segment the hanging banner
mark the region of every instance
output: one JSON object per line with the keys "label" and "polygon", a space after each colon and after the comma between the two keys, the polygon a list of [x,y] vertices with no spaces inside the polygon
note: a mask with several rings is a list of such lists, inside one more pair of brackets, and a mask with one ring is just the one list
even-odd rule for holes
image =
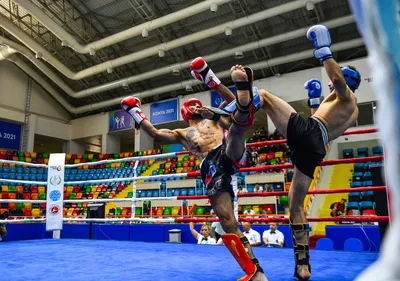
{"label": "hanging banner", "polygon": [[125,110],[119,110],[121,111],[110,112],[109,115],[109,132],[124,130],[131,129],[133,128],[133,119],[130,114],[124,111]]}
{"label": "hanging banner", "polygon": [[4,121],[0,121],[0,148],[8,149],[13,150],[20,150],[21,135],[21,131],[22,127],[21,124],[18,124]]}
{"label": "hanging banner", "polygon": [[47,189],[46,212],[46,231],[58,230],[62,230],[63,224],[63,199],[64,177],[65,167],[64,169],[65,159],[65,153],[53,153],[55,154],[50,154],[48,166],[48,178]]}
{"label": "hanging banner", "polygon": [[[211,91],[211,106],[214,107],[218,108],[220,105],[224,100],[219,94],[217,91]],[[228,89],[233,93],[234,93],[235,89],[235,87],[232,87]]]}
{"label": "hanging banner", "polygon": [[170,100],[157,103],[154,103],[150,105],[150,121],[153,125],[176,121],[178,120],[178,99],[172,99],[174,100]]}

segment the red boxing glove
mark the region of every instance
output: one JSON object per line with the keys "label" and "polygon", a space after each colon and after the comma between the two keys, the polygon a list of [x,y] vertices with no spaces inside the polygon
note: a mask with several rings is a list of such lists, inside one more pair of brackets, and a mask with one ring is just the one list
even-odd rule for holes
{"label": "red boxing glove", "polygon": [[146,116],[143,113],[140,108],[141,104],[140,100],[139,99],[135,97],[130,96],[125,98],[121,101],[121,108],[127,112],[132,116],[135,121],[135,128],[138,129],[140,128],[140,125],[143,120],[147,120]]}
{"label": "red boxing glove", "polygon": [[208,66],[206,62],[202,57],[198,57],[192,61],[190,67],[191,71],[191,75],[196,79],[205,83],[210,89],[214,89],[219,86],[221,82],[211,69]]}

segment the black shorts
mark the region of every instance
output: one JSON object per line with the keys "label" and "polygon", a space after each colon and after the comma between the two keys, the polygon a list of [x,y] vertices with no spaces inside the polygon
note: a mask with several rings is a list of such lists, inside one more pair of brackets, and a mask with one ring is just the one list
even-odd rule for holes
{"label": "black shorts", "polygon": [[287,143],[291,150],[291,159],[294,165],[304,174],[312,178],[316,167],[321,163],[326,154],[325,146],[328,142],[328,138],[327,129],[323,123],[314,117],[306,118],[302,117],[297,113],[292,113],[289,119],[287,129]]}
{"label": "black shorts", "polygon": [[202,161],[200,170],[203,183],[206,188],[206,193],[209,197],[213,195],[218,192],[229,192],[233,201],[234,195],[232,184],[231,186],[232,177],[246,161],[245,145],[243,147],[244,153],[242,158],[237,162],[230,159],[226,154],[226,144],[224,139],[223,143],[209,152],[206,158]]}

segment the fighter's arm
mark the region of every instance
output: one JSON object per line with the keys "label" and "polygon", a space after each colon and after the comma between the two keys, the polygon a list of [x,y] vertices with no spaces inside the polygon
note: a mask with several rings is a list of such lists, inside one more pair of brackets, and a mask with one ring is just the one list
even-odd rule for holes
{"label": "fighter's arm", "polygon": [[192,76],[196,79],[200,81],[205,83],[208,87],[208,88],[212,90],[216,90],[221,96],[225,102],[220,105],[219,108],[222,108],[228,104],[235,99],[234,94],[225,86],[221,82],[212,70],[207,63],[202,57],[198,57],[192,61],[190,67]]}
{"label": "fighter's arm", "polygon": [[147,119],[140,108],[141,104],[140,100],[135,97],[130,96],[125,98],[121,101],[121,107],[132,116],[135,122],[135,126],[137,129],[141,128],[153,138],[157,140],[161,140],[165,142],[172,143],[182,143],[182,138],[180,137],[179,130],[160,129],[156,129]]}
{"label": "fighter's arm", "polygon": [[327,73],[327,74],[331,81],[334,87],[335,91],[341,98],[346,99],[350,98],[351,94],[348,88],[340,67],[337,63],[333,58],[331,58],[324,61],[323,60],[323,64]]}
{"label": "fighter's arm", "polygon": [[190,225],[190,230],[193,236],[197,241],[199,234],[194,228],[194,223],[192,222],[190,222],[189,227]]}
{"label": "fighter's arm", "polygon": [[140,127],[154,139],[157,140],[163,141],[169,143],[181,143],[181,138],[179,132],[179,130],[161,129],[157,129],[146,119],[141,122]]}
{"label": "fighter's arm", "polygon": [[307,38],[313,41],[315,49],[314,55],[324,66],[328,76],[332,82],[336,92],[339,97],[346,99],[350,98],[351,94],[347,87],[346,83],[341,70],[339,66],[333,58],[332,52],[330,48],[331,42],[329,31],[324,25],[313,25],[307,32]]}

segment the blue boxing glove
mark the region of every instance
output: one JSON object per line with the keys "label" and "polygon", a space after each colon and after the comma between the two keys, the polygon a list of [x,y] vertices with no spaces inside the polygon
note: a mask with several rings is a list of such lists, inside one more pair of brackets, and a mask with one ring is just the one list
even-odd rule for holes
{"label": "blue boxing glove", "polygon": [[315,58],[316,58],[322,62],[325,60],[333,57],[330,49],[331,43],[330,35],[328,30],[326,26],[322,25],[315,25],[311,27],[310,27],[307,32],[307,37],[308,39],[313,41],[315,49],[314,54]]}
{"label": "blue boxing glove", "polygon": [[319,108],[320,104],[320,99],[322,91],[321,82],[317,79],[311,79],[306,82],[305,81],[304,87],[307,91],[308,89],[308,106],[311,108]]}

